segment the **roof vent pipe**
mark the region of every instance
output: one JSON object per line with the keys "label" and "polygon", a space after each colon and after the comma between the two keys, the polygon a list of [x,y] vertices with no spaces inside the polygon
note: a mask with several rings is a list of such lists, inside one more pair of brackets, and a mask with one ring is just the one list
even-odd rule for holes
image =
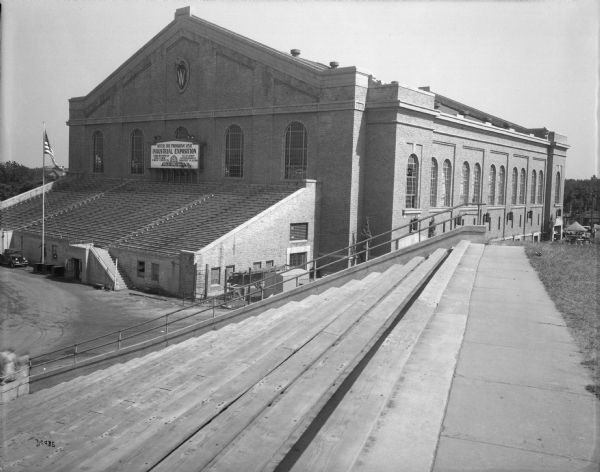
{"label": "roof vent pipe", "polygon": [[292,49],[291,48],[290,53],[293,57],[298,57],[300,55],[301,51],[298,49]]}
{"label": "roof vent pipe", "polygon": [[339,63],[335,61],[331,61],[329,64],[332,69],[334,69],[338,67],[339,65]]}

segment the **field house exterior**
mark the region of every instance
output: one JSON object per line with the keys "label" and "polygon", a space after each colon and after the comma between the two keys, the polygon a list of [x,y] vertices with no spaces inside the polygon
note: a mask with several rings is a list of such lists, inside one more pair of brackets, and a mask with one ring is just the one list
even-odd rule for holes
{"label": "field house exterior", "polygon": [[[567,144],[566,137],[544,128],[526,128],[435,93],[427,87],[413,88],[378,81],[373,75],[354,66],[317,63],[303,58],[300,51],[280,52],[193,16],[188,7],[176,10],[174,20],[85,97],[70,99],[69,136],[69,171],[70,175],[182,185],[269,186],[288,189],[288,195],[208,244],[179,252],[179,256],[159,255],[154,251],[114,247],[109,250],[132,280],[139,278],[139,262],[160,266],[159,286],[165,293],[210,293],[210,286],[223,286],[228,271],[300,263],[359,241],[367,220],[373,235],[406,225],[414,218],[434,217],[445,209],[466,202],[478,216],[467,216],[464,224],[486,224],[487,239],[538,239],[549,224],[560,233]],[[134,283],[139,286],[152,285],[149,269],[141,274],[150,280]]]}

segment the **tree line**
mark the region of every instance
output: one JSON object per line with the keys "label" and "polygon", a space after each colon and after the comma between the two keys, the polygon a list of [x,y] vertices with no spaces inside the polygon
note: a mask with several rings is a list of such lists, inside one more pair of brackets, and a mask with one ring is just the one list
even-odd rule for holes
{"label": "tree line", "polygon": [[600,181],[595,175],[588,179],[565,179],[564,188],[564,196],[563,207],[565,212],[572,213],[579,213],[590,210],[600,210]]}
{"label": "tree line", "polygon": [[0,162],[0,200],[4,200],[42,185],[42,172],[41,168],[37,168],[33,169],[13,161],[9,161],[5,163]]}

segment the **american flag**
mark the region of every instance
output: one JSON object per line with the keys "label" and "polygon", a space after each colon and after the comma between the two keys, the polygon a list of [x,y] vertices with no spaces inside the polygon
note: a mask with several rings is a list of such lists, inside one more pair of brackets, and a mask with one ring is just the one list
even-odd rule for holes
{"label": "american flag", "polygon": [[51,147],[46,131],[44,131],[44,141],[43,145],[44,149],[44,154],[47,154],[54,158],[54,152]]}

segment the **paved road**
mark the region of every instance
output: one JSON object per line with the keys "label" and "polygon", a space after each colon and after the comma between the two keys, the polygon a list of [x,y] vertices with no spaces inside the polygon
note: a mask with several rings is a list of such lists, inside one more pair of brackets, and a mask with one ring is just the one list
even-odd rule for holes
{"label": "paved road", "polygon": [[162,300],[140,296],[134,296],[128,291],[112,292],[97,290],[89,286],[52,279],[42,275],[32,273],[31,269],[11,269],[0,266],[0,350],[12,348],[20,355],[26,354],[33,356],[111,331],[123,328],[160,315],[181,307],[181,301],[173,300]]}

